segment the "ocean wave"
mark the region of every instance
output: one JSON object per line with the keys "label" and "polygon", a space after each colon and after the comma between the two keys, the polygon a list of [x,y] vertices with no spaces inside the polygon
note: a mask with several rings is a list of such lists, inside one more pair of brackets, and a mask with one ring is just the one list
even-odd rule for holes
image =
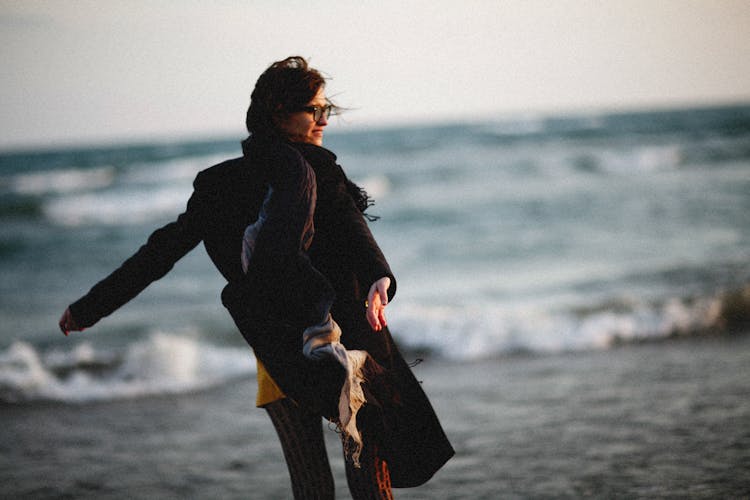
{"label": "ocean wave", "polygon": [[167,216],[175,217],[184,210],[190,194],[190,186],[160,186],[154,189],[137,189],[126,191],[88,193],[80,195],[59,197],[47,201],[43,208],[45,216],[54,223],[65,226],[79,226],[87,224],[116,225],[136,224],[160,220]]}
{"label": "ocean wave", "polygon": [[193,157],[182,157],[156,162],[145,162],[132,165],[122,174],[122,182],[126,184],[156,184],[182,182],[180,183],[191,183],[199,171],[205,169],[226,159],[226,156],[208,155],[202,155]]}
{"label": "ocean wave", "polygon": [[525,115],[519,115],[503,120],[498,120],[476,127],[475,132],[480,139],[484,141],[491,140],[502,142],[503,139],[509,139],[527,136],[537,136],[546,132],[546,117],[543,115],[530,113]]}
{"label": "ocean wave", "polygon": [[[675,298],[655,303],[646,303],[633,299],[609,301],[589,307],[573,307],[561,310],[528,305],[515,307],[402,305],[391,314],[389,323],[394,336],[407,357],[429,355],[455,361],[472,361],[521,354],[544,354],[607,349],[624,344],[730,332],[747,332],[750,327],[750,285],[743,288],[703,297]],[[15,403],[34,401],[52,401],[78,403],[190,392],[222,384],[252,375],[256,369],[252,351],[244,347],[222,347],[197,340],[192,336],[158,332],[129,344],[120,350],[97,348],[87,341],[69,349],[42,350],[26,342],[16,341],[0,354],[0,402]]]}
{"label": "ocean wave", "polygon": [[680,167],[684,161],[684,153],[682,147],[677,144],[666,144],[662,145],[645,145],[624,150],[605,149],[575,154],[568,160],[577,170],[586,171],[597,171],[605,173],[628,175],[640,173],[647,173],[668,170],[673,170]]}
{"label": "ocean wave", "polygon": [[79,169],[74,168],[52,171],[45,171],[17,174],[8,179],[4,180],[3,184],[9,187],[12,192],[24,195],[41,195],[51,193],[72,193],[103,188],[111,185],[115,177],[115,169],[111,167],[99,167],[101,168]]}
{"label": "ocean wave", "polygon": [[685,336],[713,334],[729,331],[746,331],[750,324],[750,286],[740,289],[706,297],[673,298],[655,303],[645,303],[634,300],[611,301],[592,307],[575,307],[564,310],[553,310],[538,306],[441,306],[409,305],[390,318],[390,326],[399,343],[405,350],[415,353],[425,352],[449,359],[468,361],[522,353],[548,354],[575,351],[606,349],[617,345]]}
{"label": "ocean wave", "polygon": [[44,354],[28,343],[17,341],[0,354],[0,400],[9,403],[32,401],[53,401],[76,403],[188,392],[203,389],[255,373],[255,365],[252,353],[247,349],[214,346],[175,334],[156,333],[145,339],[131,344],[121,353],[94,349],[89,343],[83,343],[68,351],[56,350]]}

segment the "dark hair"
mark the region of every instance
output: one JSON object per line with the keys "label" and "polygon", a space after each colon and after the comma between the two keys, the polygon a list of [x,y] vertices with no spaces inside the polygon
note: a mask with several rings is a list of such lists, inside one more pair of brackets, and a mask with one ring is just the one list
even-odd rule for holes
{"label": "dark hair", "polygon": [[[251,102],[246,114],[246,127],[252,137],[283,137],[274,120],[307,105],[327,81],[318,70],[311,68],[303,57],[292,56],[280,61],[274,62],[258,79],[251,95]],[[357,207],[369,221],[373,221],[379,218],[365,213],[374,203],[365,190],[347,178],[339,166],[346,189]]]}
{"label": "dark hair", "polygon": [[325,84],[326,80],[319,71],[310,67],[305,59],[299,56],[293,56],[280,61],[274,62],[258,79],[251,95],[251,102],[246,115],[246,126],[249,133],[254,136],[267,135],[279,135],[279,131],[274,119],[296,110],[307,105]]}

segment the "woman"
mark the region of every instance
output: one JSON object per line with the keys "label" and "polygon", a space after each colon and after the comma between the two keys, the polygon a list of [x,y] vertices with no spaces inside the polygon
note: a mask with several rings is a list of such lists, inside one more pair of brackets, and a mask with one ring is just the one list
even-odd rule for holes
{"label": "woman", "polygon": [[[454,454],[424,393],[394,344],[386,325],[385,308],[395,292],[396,282],[363,217],[370,202],[365,192],[347,179],[334,154],[322,147],[323,134],[332,106],[325,97],[325,79],[301,57],[291,57],[273,64],[258,78],[245,121],[250,135],[243,143],[243,155],[198,173],[187,209],[175,221],[155,231],[134,255],[65,311],[58,324],[64,333],[89,327],[127,302],[152,282],[164,276],[180,258],[202,241],[212,261],[227,281],[221,299],[259,360],[257,405],[266,409],[278,432],[291,477],[295,498],[333,498],[333,481],[324,445],[321,416],[343,425],[343,395],[358,392],[365,403],[349,432],[343,432],[347,478],[353,498],[391,498],[391,487],[410,487],[424,483]],[[351,366],[330,352],[363,353],[366,360],[358,367],[367,380],[351,379]],[[352,440],[358,433],[364,446],[351,454]]]}

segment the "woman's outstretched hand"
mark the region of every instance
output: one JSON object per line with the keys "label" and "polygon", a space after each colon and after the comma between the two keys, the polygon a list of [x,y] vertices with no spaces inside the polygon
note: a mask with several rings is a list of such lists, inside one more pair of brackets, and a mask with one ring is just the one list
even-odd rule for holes
{"label": "woman's outstretched hand", "polygon": [[375,282],[371,287],[368,294],[366,316],[369,323],[373,330],[380,331],[384,327],[388,325],[385,317],[385,308],[388,303],[388,289],[392,281],[387,277],[383,277]]}
{"label": "woman's outstretched hand", "polygon": [[80,327],[75,321],[69,308],[66,308],[65,312],[64,312],[59,321],[59,326],[62,332],[67,337],[70,331],[81,331],[84,329]]}

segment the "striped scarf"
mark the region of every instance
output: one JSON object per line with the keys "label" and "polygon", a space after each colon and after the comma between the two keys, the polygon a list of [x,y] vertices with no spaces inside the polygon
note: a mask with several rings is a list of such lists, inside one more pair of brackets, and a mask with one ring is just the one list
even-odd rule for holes
{"label": "striped scarf", "polygon": [[356,420],[357,414],[366,401],[365,394],[361,385],[366,382],[365,367],[368,366],[370,370],[378,366],[365,350],[348,350],[340,342],[341,330],[329,313],[325,322],[306,328],[303,333],[303,353],[307,358],[318,361],[326,359],[332,359],[338,361],[346,371],[346,377],[341,389],[338,407],[339,413],[337,425],[344,436],[345,452],[352,460],[355,467],[360,468],[359,459],[363,445],[362,438],[357,426]]}

